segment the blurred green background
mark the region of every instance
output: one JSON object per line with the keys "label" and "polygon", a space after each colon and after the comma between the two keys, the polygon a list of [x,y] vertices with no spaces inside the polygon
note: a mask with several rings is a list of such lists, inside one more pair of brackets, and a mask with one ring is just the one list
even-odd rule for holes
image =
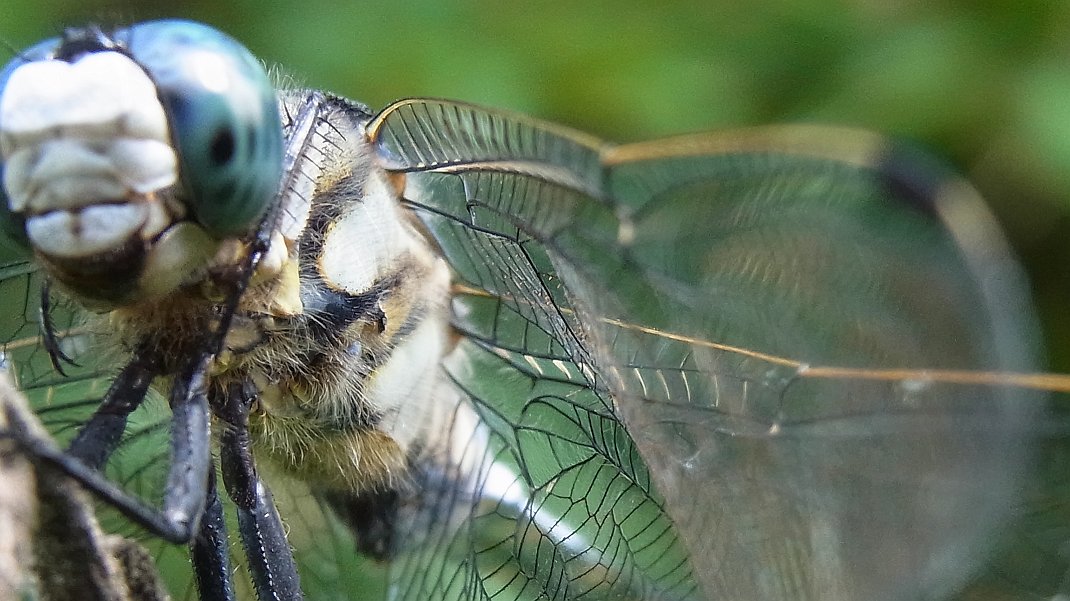
{"label": "blurred green background", "polygon": [[743,3],[727,0],[701,2],[500,2],[473,0],[451,3],[423,0],[403,3],[255,0],[143,1],[3,0],[0,39],[16,49],[86,20],[121,24],[170,15],[208,22],[236,36],[267,62],[279,65],[302,84],[327,89],[378,107],[405,95],[449,97],[515,110],[576,127],[615,141],[633,141],[682,132],[786,121],[812,121],[863,126],[916,140],[947,158],[976,183],[996,211],[1032,277],[1034,296],[1040,306],[1053,369],[1070,372],[1070,320],[1065,309],[1070,289],[1070,4],[1064,1],[826,0]]}

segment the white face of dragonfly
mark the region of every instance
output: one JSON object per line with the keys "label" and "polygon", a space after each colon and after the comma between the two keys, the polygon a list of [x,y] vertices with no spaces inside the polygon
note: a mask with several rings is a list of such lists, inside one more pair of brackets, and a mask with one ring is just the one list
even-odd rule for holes
{"label": "white face of dragonfly", "polygon": [[64,288],[97,309],[108,309],[146,298],[163,296],[204,276],[214,263],[232,261],[237,240],[250,234],[278,193],[282,162],[281,129],[262,125],[277,122],[277,99],[263,69],[249,53],[230,39],[193,29],[177,32],[158,27],[124,29],[114,40],[97,30],[68,45],[50,39],[19,56],[0,73],[0,155],[3,167],[5,228],[35,256]]}
{"label": "white face of dragonfly", "polygon": [[0,106],[0,155],[4,164],[4,185],[9,198],[9,211],[24,216],[27,238],[42,261],[69,266],[135,253],[150,247],[143,270],[152,276],[137,283],[149,295],[170,291],[203,264],[212,247],[211,239],[197,228],[179,224],[187,217],[183,205],[175,201],[171,188],[178,180],[178,159],[171,143],[167,118],[151,78],[130,58],[115,51],[88,54],[70,63],[58,60],[30,62],[11,72]]}

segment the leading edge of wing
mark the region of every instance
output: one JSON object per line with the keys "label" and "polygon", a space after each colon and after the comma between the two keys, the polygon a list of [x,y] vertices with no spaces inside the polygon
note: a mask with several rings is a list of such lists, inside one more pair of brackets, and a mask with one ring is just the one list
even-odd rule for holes
{"label": "leading edge of wing", "polygon": [[[889,185],[910,192],[921,202],[932,196],[936,187],[958,180],[953,171],[913,145],[866,129],[822,124],[780,124],[677,135],[637,143],[613,144],[581,131],[519,113],[490,108],[471,103],[434,98],[405,98],[388,105],[369,122],[366,129],[368,139],[386,151],[383,135],[389,124],[401,123],[418,114],[423,125],[473,125],[473,118],[494,119],[499,123],[546,133],[597,155],[600,163],[610,169],[623,164],[676,158],[761,153],[790,155],[838,162],[875,171],[885,176]],[[487,133],[509,133],[505,130],[477,132],[445,127],[436,134],[436,141],[449,145],[454,155],[428,160],[417,160],[389,152],[387,156],[387,169],[411,171],[440,170],[476,162],[508,162],[543,157],[518,155],[503,144],[492,148],[485,139],[482,146],[463,144]],[[410,142],[431,142],[424,128],[421,132],[410,131]],[[445,151],[444,147],[436,145],[435,150]]]}
{"label": "leading edge of wing", "polygon": [[[894,193],[894,198],[924,213],[937,216],[952,226],[964,211],[983,204],[978,193],[949,167],[916,145],[861,128],[816,124],[781,124],[680,135],[617,146],[580,131],[524,115],[461,102],[432,98],[408,98],[391,103],[370,121],[366,130],[369,140],[378,147],[386,169],[397,171],[462,172],[484,170],[521,173],[569,187],[600,201],[612,195],[612,173],[622,166],[687,158],[715,158],[731,155],[778,155],[833,162],[871,172],[882,185]],[[999,239],[997,226],[972,222],[967,230],[953,232],[968,242],[970,238]]]}

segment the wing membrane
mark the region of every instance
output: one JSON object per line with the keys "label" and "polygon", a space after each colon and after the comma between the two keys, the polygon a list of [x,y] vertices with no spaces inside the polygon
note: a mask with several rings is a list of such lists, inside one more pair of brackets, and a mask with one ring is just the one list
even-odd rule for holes
{"label": "wing membrane", "polygon": [[[457,328],[465,337],[449,370],[492,434],[488,465],[504,464],[530,499],[524,512],[513,512],[509,564],[546,598],[601,598],[610,588],[583,587],[585,574],[643,573],[622,589],[631,598],[828,599],[909,599],[946,596],[962,586],[980,565],[1009,511],[1029,458],[1030,436],[1044,399],[1011,386],[980,386],[943,380],[923,370],[1000,370],[1033,368],[1032,325],[1017,274],[984,210],[969,188],[926,167],[878,137],[854,131],[803,127],[757,130],[618,148],[524,118],[433,100],[408,100],[389,107],[368,126],[387,167],[407,174],[406,197],[453,263],[462,292],[456,299]],[[592,461],[644,499],[664,547],[690,558],[664,574],[642,559],[642,536],[616,524],[622,554],[571,552],[584,522],[605,519],[583,500],[613,486],[587,473],[575,487],[575,467]],[[551,522],[538,539],[558,552],[526,561],[516,542],[526,515],[530,523]],[[462,561],[475,581],[488,582],[474,545]],[[853,377],[815,377],[820,366],[843,366]],[[561,487],[571,492],[560,507],[541,503]],[[470,521],[466,537],[492,536]],[[566,383],[573,389],[552,394],[541,389]]]}
{"label": "wing membrane", "polygon": [[[670,284],[649,324],[805,362],[791,373],[751,360],[643,336],[602,346],[612,365],[633,364],[675,366],[662,362],[668,345],[722,389],[736,379],[748,386],[734,394],[667,394],[638,382],[640,371],[622,369],[615,391],[627,423],[653,443],[640,445],[670,499],[692,499],[697,486],[707,497],[707,507],[686,500],[669,508],[683,532],[708,532],[717,524],[732,524],[716,547],[707,536],[689,545],[698,557],[717,554],[739,564],[784,561],[780,576],[769,581],[732,571],[710,575],[710,587],[743,598],[915,598],[954,591],[992,536],[978,524],[1000,525],[1027,456],[1027,430],[1041,404],[1024,391],[929,382],[924,376],[897,382],[808,378],[809,366],[994,370],[1025,367],[1031,353],[1000,335],[1008,331],[1029,332],[1030,324],[1021,317],[1024,301],[990,289],[1005,274],[1004,262],[956,231],[984,232],[998,249],[998,235],[987,232],[984,211],[954,183],[915,190],[898,179],[896,149],[876,146],[872,157],[809,156],[761,131],[756,146],[744,138],[737,149],[721,154],[663,153],[616,164],[609,180],[615,196],[634,208],[628,216],[634,237],[625,249],[635,267],[611,276]],[[710,440],[709,420],[698,421],[696,413],[750,418],[750,427]],[[626,295],[594,310],[637,314]],[[805,136],[805,130],[785,130],[788,143]],[[738,532],[761,533],[741,543]],[[596,290],[582,298],[610,298]],[[943,217],[954,211],[953,228]],[[666,440],[684,449],[666,450]]]}

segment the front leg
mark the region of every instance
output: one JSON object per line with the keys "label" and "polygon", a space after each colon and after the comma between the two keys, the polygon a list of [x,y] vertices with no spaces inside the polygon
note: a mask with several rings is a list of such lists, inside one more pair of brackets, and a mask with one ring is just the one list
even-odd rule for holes
{"label": "front leg", "polygon": [[51,440],[27,435],[18,428],[12,428],[12,436],[32,459],[51,466],[74,479],[125,516],[155,535],[175,543],[188,543],[196,531],[206,498],[210,458],[210,418],[206,387],[207,369],[212,355],[201,354],[180,372],[171,391],[170,402],[173,414],[171,426],[172,459],[162,509],[151,507],[107,479],[100,471],[82,462],[80,458],[57,448]]}
{"label": "front leg", "polygon": [[222,506],[217,489],[214,469],[209,472],[208,493],[198,535],[191,543],[190,548],[199,601],[234,601],[236,597],[231,577],[228,539]]}
{"label": "front leg", "polygon": [[148,352],[135,352],[132,359],[117,376],[106,393],[103,400],[92,416],[80,429],[66,451],[90,467],[101,470],[119,444],[126,429],[130,414],[141,405],[153,380],[161,372],[157,363]]}
{"label": "front leg", "polygon": [[303,600],[298,573],[291,548],[286,538],[282,522],[274,505],[271,493],[257,475],[250,447],[248,410],[258,393],[253,386],[235,384],[230,387],[217,407],[217,414],[226,424],[221,437],[221,465],[225,489],[237,507],[239,531],[249,563],[252,578],[259,600]]}

